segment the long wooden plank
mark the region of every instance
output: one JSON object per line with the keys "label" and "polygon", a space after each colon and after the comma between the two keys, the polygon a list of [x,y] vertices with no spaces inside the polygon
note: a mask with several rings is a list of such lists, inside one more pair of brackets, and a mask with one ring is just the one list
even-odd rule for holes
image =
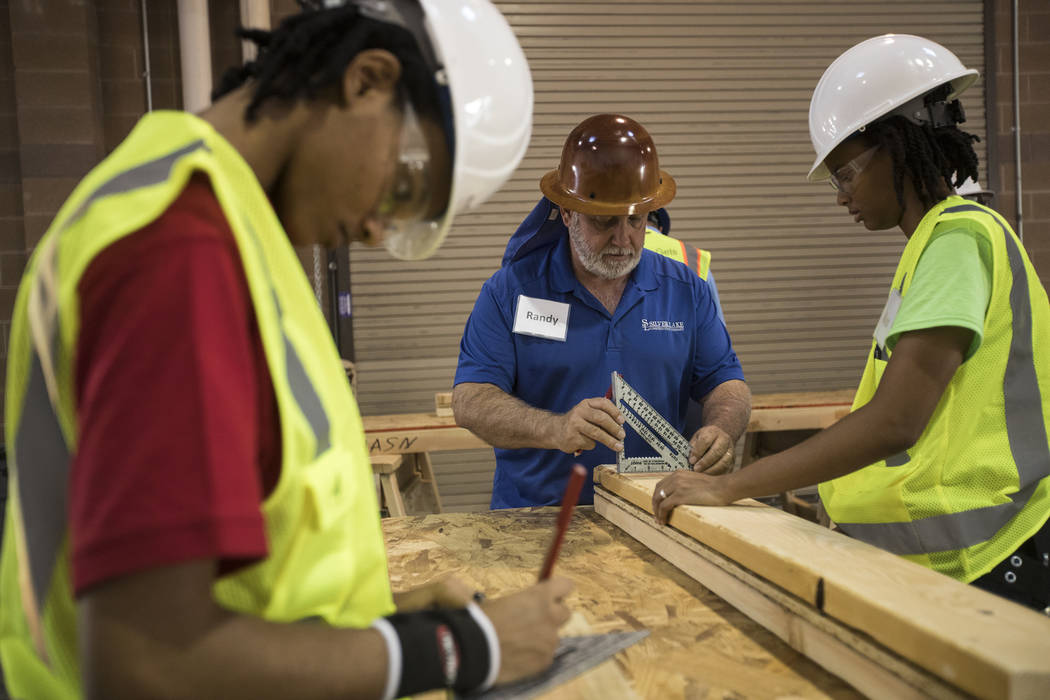
{"label": "long wooden plank", "polygon": [[855,393],[853,389],[831,391],[757,394],[752,397],[752,410],[748,425],[747,432],[757,432],[789,430],[821,429],[829,426],[849,413]]}
{"label": "long wooden plank", "polygon": [[829,404],[822,406],[767,408],[753,408],[748,423],[747,431],[752,433],[772,431],[819,429],[826,428],[847,415],[850,410],[850,404]]}
{"label": "long wooden plank", "polygon": [[[723,508],[677,507],[669,525],[708,546],[848,626],[865,633],[894,652],[969,693],[986,698],[1050,698],[1050,618],[951,579],[896,556],[751,500]],[[618,475],[612,467],[598,467],[594,475],[600,485],[651,514],[652,491],[659,476]]]}
{"label": "long wooden plank", "polygon": [[855,395],[855,389],[838,389],[840,390],[754,394],[752,398],[752,409],[804,408],[811,407],[851,405]]}
{"label": "long wooden plank", "polygon": [[658,526],[647,512],[598,486],[595,491],[595,509],[601,515],[790,645],[871,698],[891,700],[962,697],[960,692],[874,643],[868,638],[823,615],[817,610],[708,547],[672,529]]}
{"label": "long wooden plank", "polygon": [[[752,500],[748,500],[731,509],[704,509],[697,516],[683,508],[675,509],[669,525],[691,535],[704,544],[724,554],[748,569],[769,580],[811,605],[816,605],[821,594],[822,574],[808,564],[808,554],[801,552],[808,542],[807,535],[791,534],[801,519]],[[650,513],[654,487],[667,473],[636,475],[617,474],[612,467],[599,466],[595,471],[595,482]],[[790,547],[770,546],[773,537],[780,541],[795,539]],[[740,532],[756,532],[755,537],[742,537]],[[828,535],[834,534],[817,527]]]}
{"label": "long wooden plank", "polygon": [[[362,417],[370,454],[405,454],[419,452],[481,448],[489,445],[469,431],[457,425],[451,411],[451,392],[439,392],[435,394],[435,406],[449,408],[439,413],[415,413],[366,416]],[[848,414],[854,390],[837,390],[824,392],[803,392],[753,395],[751,417],[748,427],[749,432],[824,428]]]}
{"label": "long wooden plank", "polygon": [[455,450],[488,447],[485,442],[466,429],[457,426],[453,416],[441,416],[431,413],[397,414],[362,417],[369,454],[402,454],[448,450]]}

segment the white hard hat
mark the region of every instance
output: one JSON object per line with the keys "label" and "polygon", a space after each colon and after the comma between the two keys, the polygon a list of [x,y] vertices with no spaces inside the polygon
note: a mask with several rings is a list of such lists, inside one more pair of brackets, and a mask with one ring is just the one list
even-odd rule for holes
{"label": "white hard hat", "polygon": [[991,192],[980,185],[979,182],[968,177],[954,189],[957,195],[966,196],[981,194],[987,194]]}
{"label": "white hard hat", "polygon": [[851,135],[883,117],[899,114],[917,122],[925,121],[922,98],[929,91],[948,82],[951,86],[946,101],[952,101],[975,82],[978,76],[977,71],[966,68],[954,54],[939,44],[921,37],[903,34],[888,34],[866,40],[847,50],[828,67],[815,88],[811,101],[809,116],[810,135],[816,157],[808,176],[810,181],[826,179],[830,174],[823,162],[829,153]]}
{"label": "white hard hat", "polygon": [[[383,242],[393,256],[408,260],[423,259],[433,254],[445,239],[455,214],[478,206],[502,186],[516,169],[529,145],[532,125],[533,93],[531,74],[524,54],[506,19],[489,0],[352,0],[370,16],[404,25],[429,47],[437,82],[447,89],[447,104],[443,105],[448,141],[452,149],[452,180],[447,209],[435,219],[424,221],[392,221]],[[422,28],[402,19],[412,14],[412,5],[422,8]]]}

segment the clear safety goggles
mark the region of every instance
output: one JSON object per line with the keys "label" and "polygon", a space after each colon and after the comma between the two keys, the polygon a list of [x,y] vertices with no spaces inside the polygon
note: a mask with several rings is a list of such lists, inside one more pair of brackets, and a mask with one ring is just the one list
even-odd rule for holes
{"label": "clear safety goggles", "polygon": [[[436,126],[428,136],[408,98],[402,101],[402,125],[399,144],[399,152],[393,176],[377,208],[377,214],[386,229],[384,244],[391,254],[404,259],[417,259],[430,254],[440,241],[443,216],[448,206],[451,173],[445,153],[444,136]],[[436,159],[432,153],[435,149],[441,152]]]}
{"label": "clear safety goggles", "polygon": [[839,192],[850,194],[855,188],[855,178],[866,168],[880,147],[876,145],[866,150],[831,174],[829,178],[829,185]]}

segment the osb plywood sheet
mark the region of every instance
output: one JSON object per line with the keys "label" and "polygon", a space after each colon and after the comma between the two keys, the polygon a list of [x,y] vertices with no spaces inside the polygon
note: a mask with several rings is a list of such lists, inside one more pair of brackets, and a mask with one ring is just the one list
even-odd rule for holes
{"label": "osb plywood sheet", "polygon": [[[859,698],[854,690],[797,652],[585,506],[576,510],[554,573],[574,580],[575,588],[567,603],[583,617],[591,633],[648,628],[651,636],[617,655],[614,663],[641,698]],[[551,538],[557,512],[555,508],[433,515],[383,520],[394,590],[402,590],[451,574],[492,596],[513,592],[534,582]],[[547,695],[553,698],[590,698],[581,679]]]}

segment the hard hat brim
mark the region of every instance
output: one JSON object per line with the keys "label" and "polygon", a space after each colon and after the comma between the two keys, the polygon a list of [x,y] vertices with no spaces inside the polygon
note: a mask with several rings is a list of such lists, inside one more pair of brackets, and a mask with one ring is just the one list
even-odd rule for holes
{"label": "hard hat brim", "polygon": [[672,200],[676,193],[676,182],[665,170],[660,170],[660,183],[658,189],[652,196],[629,202],[609,202],[584,197],[563,187],[560,181],[558,169],[554,169],[545,174],[540,180],[540,189],[545,196],[563,209],[579,212],[588,215],[608,216],[613,215],[629,215],[642,211],[651,211],[664,206]]}
{"label": "hard hat brim", "polygon": [[[806,179],[813,182],[829,179],[830,173],[824,162],[833,150],[854,135],[860,130],[894,115],[903,106],[940,85],[950,83],[951,91],[945,99],[950,101],[956,99],[979,79],[978,71],[966,68],[960,64],[959,70],[940,77],[939,82],[930,82],[919,85],[910,90],[903,91],[892,99],[880,102],[876,109],[858,117],[846,125],[836,137],[826,142],[819,149]],[[814,92],[814,101],[825,80],[824,75]],[[811,100],[811,113],[814,108]]]}

